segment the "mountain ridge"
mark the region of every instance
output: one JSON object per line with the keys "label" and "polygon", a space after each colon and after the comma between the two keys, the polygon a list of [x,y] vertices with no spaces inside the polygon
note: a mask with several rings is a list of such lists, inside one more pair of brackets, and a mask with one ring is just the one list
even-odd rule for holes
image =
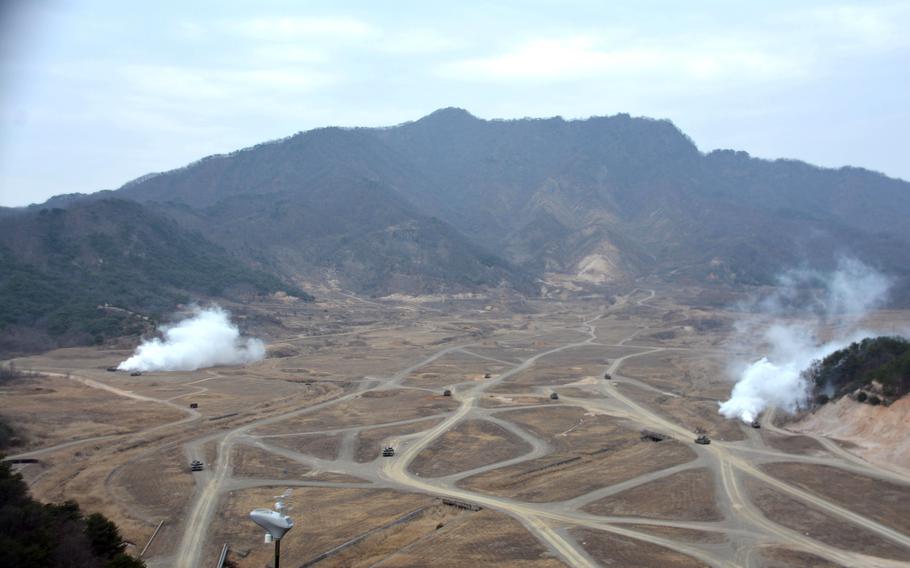
{"label": "mountain ridge", "polygon": [[574,291],[615,285],[644,277],[693,286],[769,286],[783,269],[806,264],[825,270],[843,256],[854,256],[894,278],[895,302],[910,303],[910,183],[860,168],[822,168],[796,160],[765,160],[734,150],[700,151],[695,142],[669,120],[618,115],[568,120],[561,118],[485,120],[452,106],[413,121],[382,128],[320,128],[197,161],[178,169],[141,176],[116,189],[87,195],[64,194],[22,210],[1,210],[4,220],[54,207],[66,209],[111,198],[127,200],[200,236],[245,269],[271,274],[281,281],[322,286],[336,284],[365,295],[445,293],[503,289],[531,296],[559,289]]}

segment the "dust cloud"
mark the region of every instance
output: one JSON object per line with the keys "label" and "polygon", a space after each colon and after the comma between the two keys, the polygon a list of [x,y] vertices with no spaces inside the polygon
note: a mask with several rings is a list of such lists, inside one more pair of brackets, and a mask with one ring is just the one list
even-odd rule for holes
{"label": "dust cloud", "polygon": [[[803,374],[812,362],[871,334],[851,324],[886,301],[890,283],[887,277],[856,259],[840,259],[836,270],[827,273],[805,269],[788,271],[778,278],[778,286],[773,294],[742,308],[760,316],[740,325],[741,337],[761,338],[766,346],[766,355],[751,363],[736,361],[731,366],[731,375],[738,378],[727,401],[720,404],[719,411],[724,416],[750,422],[768,407],[776,407],[790,414],[806,406],[812,393],[811,386]],[[839,320],[834,332],[827,330],[828,338],[823,341],[818,337],[835,319]]]}
{"label": "dust cloud", "polygon": [[231,365],[246,364],[262,360],[266,354],[263,342],[257,338],[242,337],[238,328],[230,319],[230,313],[216,304],[206,308],[194,307],[192,315],[172,325],[160,326],[159,331],[162,337],[144,340],[136,349],[133,355],[118,366],[118,370],[133,371],[189,371],[217,365]]}

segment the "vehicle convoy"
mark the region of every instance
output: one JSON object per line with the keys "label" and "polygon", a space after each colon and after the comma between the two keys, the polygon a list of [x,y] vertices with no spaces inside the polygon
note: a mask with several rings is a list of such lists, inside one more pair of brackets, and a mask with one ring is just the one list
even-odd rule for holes
{"label": "vehicle convoy", "polygon": [[707,435],[703,434],[701,434],[695,439],[695,443],[703,445],[706,445],[710,444],[710,439]]}

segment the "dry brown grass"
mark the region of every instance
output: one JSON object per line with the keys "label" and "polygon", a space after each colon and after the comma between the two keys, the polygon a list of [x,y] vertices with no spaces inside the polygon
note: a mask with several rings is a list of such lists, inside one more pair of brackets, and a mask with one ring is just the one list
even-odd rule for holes
{"label": "dry brown grass", "polygon": [[602,531],[576,528],[569,531],[572,536],[596,561],[609,566],[620,566],[624,568],[652,568],[656,566],[671,568],[699,568],[709,566],[694,558],[658,545]]}
{"label": "dry brown grass", "polygon": [[184,417],[184,413],[157,403],[127,399],[109,392],[88,387],[71,379],[54,376],[48,376],[15,381],[5,384],[0,395],[2,402],[2,416],[24,434],[27,449],[45,447],[75,440],[112,434],[123,434],[178,420]]}
{"label": "dry brown grass", "polygon": [[754,503],[768,519],[772,521],[836,548],[879,557],[905,560],[910,554],[909,550],[847,521],[832,517],[802,502],[789,497],[765,484],[752,479],[746,479],[746,487]]}
{"label": "dry brown grass", "polygon": [[673,520],[718,521],[723,518],[717,507],[713,474],[706,468],[697,468],[682,471],[649,483],[644,484],[591,503],[583,508],[587,512],[598,515],[611,516],[634,516]]}
{"label": "dry brown grass", "polygon": [[720,544],[728,542],[728,538],[723,532],[703,531],[692,529],[658,525],[634,524],[624,524],[623,527],[649,534],[683,542],[714,544]]}
{"label": "dry brown grass", "polygon": [[411,434],[430,429],[442,421],[442,417],[437,419],[429,419],[406,424],[361,430],[358,434],[357,448],[355,454],[356,462],[363,463],[371,461],[379,456],[383,443],[389,438]]}
{"label": "dry brown grass", "polygon": [[[416,509],[432,505],[435,501],[429,497],[383,490],[309,488],[295,488],[287,502],[296,509],[290,511],[295,520],[295,526],[282,541],[282,559],[291,566],[295,566],[370,530],[384,525]],[[283,491],[284,487],[276,486],[230,492],[225,496],[217,514],[214,533],[207,551],[208,558],[214,558],[220,550],[221,544],[227,542],[235,553],[250,552],[243,559],[233,554],[232,559],[242,568],[260,568],[272,558],[272,546],[263,544],[261,531],[249,519],[248,514],[253,508],[270,506],[274,500],[273,496]]]}
{"label": "dry brown grass", "polygon": [[482,420],[470,420],[461,423],[455,428],[446,432],[420,453],[410,465],[410,470],[424,477],[438,477],[469,470],[486,465],[510,459],[531,451],[531,446],[519,437],[491,422]]}
{"label": "dry brown grass", "polygon": [[836,564],[807,552],[794,550],[781,547],[764,547],[761,552],[761,556],[764,561],[762,565],[766,568],[843,568],[838,564]]}
{"label": "dry brown grass", "polygon": [[401,389],[384,391],[369,391],[358,397],[339,403],[310,414],[306,414],[254,430],[254,434],[275,434],[304,432],[347,427],[371,425],[442,414],[458,407],[452,398],[411,389]]}
{"label": "dry brown grass", "polygon": [[746,438],[740,421],[727,419],[719,414],[717,402],[713,400],[694,400],[685,396],[673,397],[638,388],[629,384],[621,384],[617,386],[623,394],[650,410],[669,419],[694,432],[700,429],[706,431],[710,437],[725,441],[740,441]]}
{"label": "dry brown grass", "polygon": [[799,463],[781,463],[763,464],[762,469],[771,475],[825,499],[837,503],[850,510],[871,519],[910,535],[910,485],[903,485],[865,476],[830,466]]}
{"label": "dry brown grass", "polygon": [[505,515],[487,510],[460,516],[439,530],[397,553],[386,558],[381,566],[391,568],[417,567],[516,566],[532,568],[555,568],[565,566],[562,562],[552,558],[546,548],[526,531],[518,522]]}
{"label": "dry brown grass", "polygon": [[256,447],[245,445],[239,445],[234,448],[231,463],[235,476],[242,477],[272,479],[304,477],[312,471],[309,467],[281,456],[276,455]]}
{"label": "dry brown grass", "polygon": [[499,417],[513,421],[544,438],[556,448],[555,452],[546,456],[469,477],[458,484],[464,487],[503,496],[537,502],[565,500],[647,473],[694,460],[697,455],[684,444],[670,440],[659,443],[643,442],[638,431],[623,427],[614,419],[602,415],[592,416],[575,407],[554,407],[545,409],[520,410],[502,413]]}
{"label": "dry brown grass", "polygon": [[798,455],[814,455],[826,453],[826,450],[816,441],[810,437],[797,435],[789,436],[783,436],[767,432],[763,432],[763,438],[766,444],[777,450]]}
{"label": "dry brown grass", "polygon": [[309,435],[297,435],[276,437],[272,437],[264,439],[267,444],[285,448],[306,455],[326,460],[335,460],[339,449],[341,434],[326,435],[322,434],[311,434]]}

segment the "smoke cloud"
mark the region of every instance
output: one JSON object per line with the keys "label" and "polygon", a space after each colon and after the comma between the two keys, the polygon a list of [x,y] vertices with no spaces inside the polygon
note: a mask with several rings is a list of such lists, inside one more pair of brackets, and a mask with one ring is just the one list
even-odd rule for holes
{"label": "smoke cloud", "polygon": [[189,371],[217,365],[232,365],[252,363],[264,359],[265,349],[263,342],[258,339],[241,337],[238,327],[230,321],[230,313],[218,306],[214,305],[207,308],[195,307],[191,316],[172,325],[162,326],[158,329],[164,338],[154,338],[143,341],[130,358],[120,364],[117,369],[128,371]]}
{"label": "smoke cloud", "polygon": [[724,416],[750,422],[771,405],[791,414],[807,404],[812,393],[811,386],[802,374],[812,362],[869,334],[849,324],[840,327],[825,341],[818,339],[825,325],[830,323],[832,318],[848,316],[855,321],[867,312],[885,303],[890,283],[884,275],[854,259],[841,259],[835,271],[828,273],[803,269],[788,271],[778,279],[776,291],[769,296],[742,308],[757,313],[758,317],[740,326],[742,337],[761,337],[767,346],[767,355],[751,363],[737,362],[731,366],[731,375],[739,377],[732,390],[730,399],[720,405],[719,411]]}

